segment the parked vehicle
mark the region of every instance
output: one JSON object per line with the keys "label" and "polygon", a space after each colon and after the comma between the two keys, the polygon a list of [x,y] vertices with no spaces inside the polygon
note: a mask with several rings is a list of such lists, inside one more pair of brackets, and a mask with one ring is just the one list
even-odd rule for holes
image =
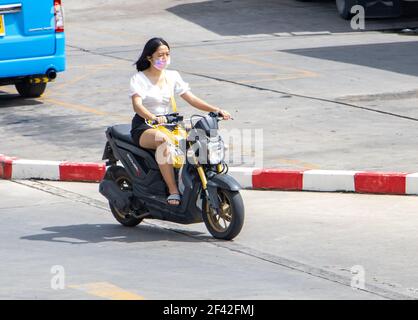
{"label": "parked vehicle", "polygon": [[[141,148],[135,145],[131,138],[130,131],[131,125],[117,125],[108,128],[106,132],[107,140],[102,160],[107,160],[108,169],[99,187],[100,193],[108,199],[111,211],[118,222],[125,226],[132,227],[137,225],[145,218],[165,220],[183,224],[187,224],[204,222],[210,233],[216,238],[230,240],[238,235],[244,223],[244,206],[242,198],[239,192],[240,186],[238,182],[227,173],[227,166],[224,162],[224,145],[221,137],[218,133],[218,123],[222,118],[217,114],[211,113],[206,116],[197,115],[192,117],[197,119],[187,131],[182,124],[183,118],[177,114],[166,115],[168,122],[167,127],[171,124],[176,126],[170,138],[174,147],[184,146],[186,150],[182,152],[173,152],[174,158],[175,177],[182,195],[181,204],[177,206],[167,203],[168,191],[155,158],[155,151]],[[182,156],[188,158],[183,161],[178,161]],[[123,167],[116,164],[120,161]]]}
{"label": "parked vehicle", "polygon": [[57,77],[57,73],[64,71],[66,63],[65,52],[65,40],[63,11],[61,0],[0,0],[0,85],[14,85],[21,96],[26,97],[39,97],[45,90],[48,82],[53,80]]}
{"label": "parked vehicle", "polygon": [[[338,13],[342,18],[347,20],[352,18],[356,12],[351,12],[352,7],[358,5],[362,6],[364,9],[366,19],[367,18],[376,18],[397,17],[401,16],[404,12],[404,8],[408,2],[418,2],[418,0],[388,0],[384,1],[374,0],[335,0],[336,4],[336,8]],[[297,0],[303,2],[310,2],[315,0]]]}
{"label": "parked vehicle", "polygon": [[402,12],[402,0],[377,1],[375,0],[336,0],[336,7],[339,14],[343,19],[350,19],[354,15],[351,11],[352,7],[356,5],[360,5],[364,8],[366,17],[369,18],[399,17]]}

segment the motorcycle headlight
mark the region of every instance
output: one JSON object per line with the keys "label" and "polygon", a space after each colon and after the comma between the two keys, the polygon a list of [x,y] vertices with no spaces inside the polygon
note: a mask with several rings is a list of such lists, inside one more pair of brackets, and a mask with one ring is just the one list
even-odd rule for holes
{"label": "motorcycle headlight", "polygon": [[221,163],[224,159],[225,155],[224,150],[224,143],[221,138],[220,136],[212,138],[211,139],[210,137],[207,145],[208,151],[208,160],[210,164],[217,164]]}

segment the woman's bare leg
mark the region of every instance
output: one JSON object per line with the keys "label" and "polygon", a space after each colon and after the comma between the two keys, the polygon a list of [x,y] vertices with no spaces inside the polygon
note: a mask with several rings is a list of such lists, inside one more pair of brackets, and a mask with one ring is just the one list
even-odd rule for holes
{"label": "woman's bare leg", "polygon": [[[169,156],[169,152],[167,144],[167,139],[165,135],[157,130],[153,129],[148,129],[141,135],[139,143],[141,147],[155,150],[158,148],[163,154],[165,159],[157,159],[157,162],[164,180],[169,190],[169,194],[179,194],[179,192],[175,180],[173,165],[167,161]],[[178,200],[170,200],[169,203],[173,205],[177,205],[179,204]]]}

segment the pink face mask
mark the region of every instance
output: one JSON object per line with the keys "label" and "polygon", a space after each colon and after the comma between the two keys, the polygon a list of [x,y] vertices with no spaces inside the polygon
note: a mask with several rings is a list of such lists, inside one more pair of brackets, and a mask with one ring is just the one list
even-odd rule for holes
{"label": "pink face mask", "polygon": [[157,59],[154,63],[153,65],[156,69],[161,70],[165,69],[166,68],[170,65],[171,61],[171,60],[169,57],[167,60]]}

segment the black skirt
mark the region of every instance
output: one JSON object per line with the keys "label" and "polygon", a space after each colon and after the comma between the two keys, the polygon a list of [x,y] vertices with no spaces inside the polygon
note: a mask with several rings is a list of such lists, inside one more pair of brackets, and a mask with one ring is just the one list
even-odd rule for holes
{"label": "black skirt", "polygon": [[146,123],[144,118],[141,117],[137,114],[136,113],[132,120],[131,129],[130,133],[133,140],[136,145],[139,146],[139,140],[141,136],[146,130],[151,129],[152,129],[152,127]]}

